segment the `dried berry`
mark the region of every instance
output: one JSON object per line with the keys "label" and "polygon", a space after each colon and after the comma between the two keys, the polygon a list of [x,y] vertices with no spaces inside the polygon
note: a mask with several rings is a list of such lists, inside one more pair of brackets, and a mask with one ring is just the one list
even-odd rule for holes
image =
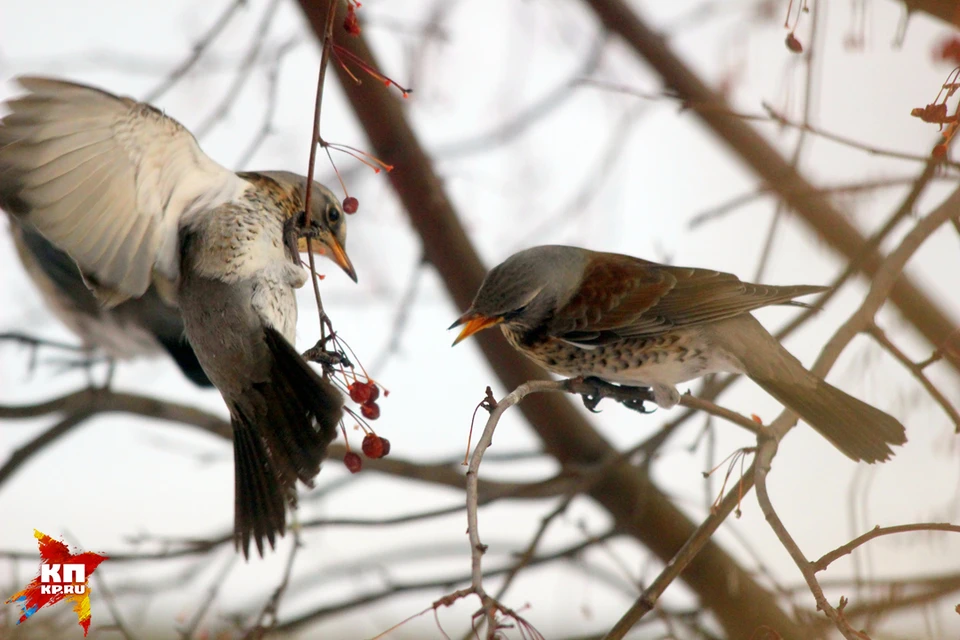
{"label": "dried berry", "polygon": [[383,439],[374,433],[367,433],[362,442],[362,452],[369,458],[376,459],[381,458],[384,454]]}
{"label": "dried berry", "polygon": [[931,103],[922,108],[915,108],[911,110],[911,116],[920,118],[922,120],[929,123],[944,124],[948,121],[947,105],[944,103]]}
{"label": "dried berry", "polygon": [[344,198],[342,205],[343,211],[348,214],[353,214],[357,212],[359,205],[357,198],[351,196]]}
{"label": "dried berry", "polygon": [[352,4],[348,4],[347,9],[347,14],[343,23],[343,27],[345,31],[352,36],[359,36],[361,32],[358,20],[356,15],[355,8]]}
{"label": "dried berry", "polygon": [[955,65],[960,64],[960,37],[956,36],[948,36],[935,46],[934,53],[934,61],[945,62]]}
{"label": "dried berry", "polygon": [[384,438],[380,438],[382,449],[381,457],[386,457],[390,452],[391,447],[389,439]]}
{"label": "dried berry", "polygon": [[364,417],[369,420],[377,420],[380,416],[380,409],[375,401],[369,401],[361,405],[361,412]]}
{"label": "dried berry", "polygon": [[348,470],[352,473],[358,473],[362,467],[362,460],[360,456],[353,452],[347,452],[344,457],[343,461]]}
{"label": "dried berry", "polygon": [[793,32],[789,32],[787,36],[785,42],[787,47],[791,52],[796,53],[802,53],[803,49],[802,45],[798,39],[795,36]]}

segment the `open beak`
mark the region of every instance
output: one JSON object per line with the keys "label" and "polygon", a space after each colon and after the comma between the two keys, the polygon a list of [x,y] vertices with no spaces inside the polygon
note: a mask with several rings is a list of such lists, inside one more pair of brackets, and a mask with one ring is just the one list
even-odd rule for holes
{"label": "open beak", "polygon": [[464,324],[463,328],[453,343],[452,347],[465,339],[478,332],[487,328],[497,325],[503,321],[503,317],[488,317],[480,315],[472,311],[468,311],[450,326],[448,330]]}
{"label": "open beak", "polygon": [[356,283],[358,280],[355,270],[349,258],[344,249],[334,236],[329,233],[324,233],[320,238],[313,238],[313,242],[309,243],[307,237],[300,237],[298,240],[298,250],[302,253],[306,253],[312,248],[314,254],[325,255],[335,263]]}

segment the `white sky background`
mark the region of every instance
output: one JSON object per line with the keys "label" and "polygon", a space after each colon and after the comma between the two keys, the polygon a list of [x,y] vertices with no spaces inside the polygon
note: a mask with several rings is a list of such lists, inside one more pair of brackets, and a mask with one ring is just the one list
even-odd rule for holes
{"label": "white sky background", "polygon": [[[568,101],[510,144],[479,154],[437,160],[437,170],[489,266],[530,244],[567,243],[727,271],[752,280],[775,203],[764,198],[717,222],[689,231],[690,217],[755,187],[757,181],[690,115],[667,100],[642,104],[634,98],[580,87]],[[33,528],[79,542],[87,550],[121,550],[130,536],[206,537],[230,530],[233,512],[232,446],[188,428],[119,415],[93,420],[35,458],[0,490],[0,549],[33,550]],[[579,69],[597,35],[597,23],[578,3],[477,0],[457,2],[443,20],[444,39],[426,45],[424,63],[411,73],[411,53],[423,43],[418,30],[433,3],[417,0],[368,0],[360,12],[383,69],[402,84],[414,83],[408,109],[422,141],[434,150],[496,128]],[[903,420],[910,440],[887,465],[856,467],[805,424],[794,430],[780,448],[770,480],[773,504],[811,560],[875,525],[957,520],[957,447],[951,424],[915,381],[866,338],[857,338],[831,372],[830,381]],[[142,98],[182,60],[225,3],[105,1],[94,3],[2,0],[0,12],[0,99],[16,93],[9,79],[23,73],[63,76]],[[891,47],[900,13],[897,2],[869,0],[863,50],[844,47],[845,36],[859,30],[846,2],[824,3],[814,124],[879,147],[924,155],[936,139],[936,128],[909,116],[910,109],[931,102],[950,68],[931,62],[931,49],[946,27],[915,15],[901,49]],[[393,445],[392,455],[421,462],[462,456],[471,412],[487,384],[504,393],[471,342],[452,349],[446,327],[458,314],[437,277],[427,270],[397,352],[375,376],[392,391],[375,426]],[[395,311],[418,259],[419,244],[385,179],[365,171],[351,174],[348,185],[362,206],[350,220],[348,248],[361,279],[358,286],[324,262],[323,299],[337,326],[366,365],[373,364],[390,339]],[[339,528],[308,532],[296,575],[321,575],[327,582],[314,590],[296,589],[284,602],[282,617],[380,588],[383,575],[368,566],[382,556],[396,581],[470,570],[463,513],[386,531]],[[738,110],[758,114],[764,100],[800,119],[804,73],[783,44],[784,1],[769,22],[752,21],[748,2],[728,2],[723,17],[679,30],[671,44],[712,83],[742,64],[733,97]],[[318,53],[295,4],[283,2],[264,44],[264,59],[294,34],[301,40],[282,63],[274,133],[245,168],[306,171]],[[520,579],[506,597],[549,638],[606,630],[632,600],[569,564]],[[192,129],[208,119],[228,87],[268,4],[251,0],[201,65],[156,104]],[[367,473],[321,502],[304,501],[303,517],[384,517],[458,503],[461,495]],[[875,577],[960,571],[957,537],[915,534],[877,540],[860,552]],[[72,338],[50,315],[23,273],[4,229],[0,241],[0,326],[63,341]],[[801,168],[817,185],[914,176],[919,164],[882,158],[811,138]],[[844,265],[800,223],[790,220],[777,238],[764,282],[827,284]],[[200,143],[215,160],[233,167],[259,128],[266,103],[268,64],[258,65],[231,110]],[[704,450],[688,453],[703,421],[694,421],[667,446],[653,468],[655,479],[697,522],[704,517]],[[757,565],[741,539],[785,585],[802,579],[764,521],[752,493],[744,501],[742,519],[726,523],[715,538],[748,566]],[[0,403],[37,402],[78,388],[86,380],[80,371],[57,376],[49,365],[27,374],[29,351],[10,344],[0,346]],[[167,359],[120,364],[114,388],[170,399],[227,415],[218,393],[197,391]],[[958,235],[945,227],[911,262],[909,272],[944,307],[960,318]],[[524,547],[553,503],[482,509],[480,523],[488,567]],[[202,574],[155,600],[122,600],[124,613],[173,635],[177,615],[188,614],[232,551],[224,548]],[[280,576],[290,538],[268,560],[235,565],[224,584],[213,616],[260,604]],[[369,637],[431,604],[439,592],[413,594],[321,625],[325,637]],[[862,300],[863,281],[849,286],[787,344],[803,362],[811,363],[830,334]],[[610,404],[593,421],[620,448],[640,442],[676,413],[659,411],[645,418]],[[557,549],[606,530],[609,520],[582,498],[551,529],[542,549]],[[660,568],[637,545],[625,541],[588,554],[589,565],[651,581]],[[621,44],[611,42],[596,76],[649,92],[659,85]],[[865,232],[877,228],[903,198],[903,188],[838,201]],[[332,77],[321,126],[325,139],[367,147]],[[780,407],[747,380],[721,398],[724,406],[772,420]],[[898,630],[911,637],[958,637],[960,618],[945,604],[927,628],[917,618],[901,620]],[[536,450],[537,442],[515,410],[501,423],[493,452]],[[484,462],[487,477],[533,480],[555,474],[554,464]],[[612,134],[622,139],[623,151],[580,208],[567,212],[596,168]],[[932,349],[905,329],[897,314],[885,308],[878,321],[911,356],[922,360]],[[0,461],[52,423],[45,420],[0,428]],[[97,570],[114,586],[157,570],[167,575],[185,566],[107,564]],[[665,28],[700,2],[635,2],[645,16]],[[312,345],[319,334],[311,291],[302,290],[298,346]],[[448,633],[463,633],[475,602],[440,613]],[[2,562],[0,584],[20,587],[36,566]],[[717,432],[720,458],[751,440],[724,423]],[[954,403],[960,402],[957,379],[940,363],[928,371]],[[438,637],[434,621],[426,615],[396,637]],[[321,489],[347,474],[337,461],[327,463],[317,482]],[[795,311],[780,309],[757,314],[771,329],[787,321]],[[796,134],[763,129],[788,155]],[[826,578],[852,576],[853,563],[848,558],[832,565]],[[919,209],[935,207],[950,185],[930,188]],[[110,618],[104,605],[94,601],[93,626]],[[868,515],[853,525],[849,508],[852,500]],[[628,129],[621,124],[624,112],[644,110]],[[667,602],[690,603],[677,583]],[[317,176],[330,177],[329,163],[320,155]],[[347,156],[334,155],[342,171],[355,166]],[[808,43],[808,17],[797,36]]]}

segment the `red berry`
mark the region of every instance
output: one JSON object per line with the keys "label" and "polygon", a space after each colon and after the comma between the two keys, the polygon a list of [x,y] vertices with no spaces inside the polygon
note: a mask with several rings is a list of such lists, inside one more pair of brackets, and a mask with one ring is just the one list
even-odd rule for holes
{"label": "red berry", "polygon": [[380,416],[380,409],[375,401],[369,401],[361,405],[361,412],[364,417],[369,420],[377,420]]}
{"label": "red berry", "polygon": [[379,394],[375,386],[371,383],[356,381],[348,386],[348,389],[351,399],[358,404],[363,404],[371,400],[375,400],[376,396],[373,395],[375,391]]}
{"label": "red berry", "polygon": [[373,433],[367,433],[362,442],[362,449],[364,454],[369,458],[375,459],[380,458],[384,455],[383,441],[380,437]]}
{"label": "red berry", "polygon": [[345,455],[343,460],[345,465],[350,472],[354,474],[359,472],[362,467],[362,460],[360,456],[353,452],[347,452]]}
{"label": "red berry", "polygon": [[803,49],[802,45],[798,39],[797,39],[792,31],[787,36],[785,42],[787,47],[791,52],[796,53],[802,53]]}
{"label": "red berry", "polygon": [[356,213],[359,207],[359,203],[356,197],[349,196],[344,199],[342,205],[344,212],[348,214],[352,214]]}
{"label": "red berry", "polygon": [[380,438],[382,449],[381,457],[386,457],[389,453],[391,448],[390,441],[385,438]]}
{"label": "red berry", "polygon": [[370,387],[370,393],[369,398],[366,402],[371,402],[375,401],[379,398],[380,394],[379,388],[376,384],[372,382],[367,382]]}

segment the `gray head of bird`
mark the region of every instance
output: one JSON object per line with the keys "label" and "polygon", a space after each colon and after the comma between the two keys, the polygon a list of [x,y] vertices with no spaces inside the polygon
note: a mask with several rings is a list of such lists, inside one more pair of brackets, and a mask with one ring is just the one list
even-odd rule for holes
{"label": "gray head of bird", "polygon": [[304,204],[306,177],[287,171],[261,171],[247,176],[265,177],[274,182],[283,191],[279,195],[290,205],[283,208],[284,222],[284,237],[292,259],[299,263],[299,253],[305,253],[309,250],[316,254],[325,256],[342,268],[347,275],[356,282],[357,275],[345,249],[347,230],[346,216],[338,199],[328,188],[314,181],[310,198],[310,212],[308,225]]}
{"label": "gray head of bird", "polygon": [[543,324],[575,295],[582,283],[583,274],[591,253],[581,248],[555,245],[544,245],[520,251],[492,269],[486,276],[469,309],[448,328],[464,325],[454,345],[479,331],[502,323],[520,331],[530,330]]}

